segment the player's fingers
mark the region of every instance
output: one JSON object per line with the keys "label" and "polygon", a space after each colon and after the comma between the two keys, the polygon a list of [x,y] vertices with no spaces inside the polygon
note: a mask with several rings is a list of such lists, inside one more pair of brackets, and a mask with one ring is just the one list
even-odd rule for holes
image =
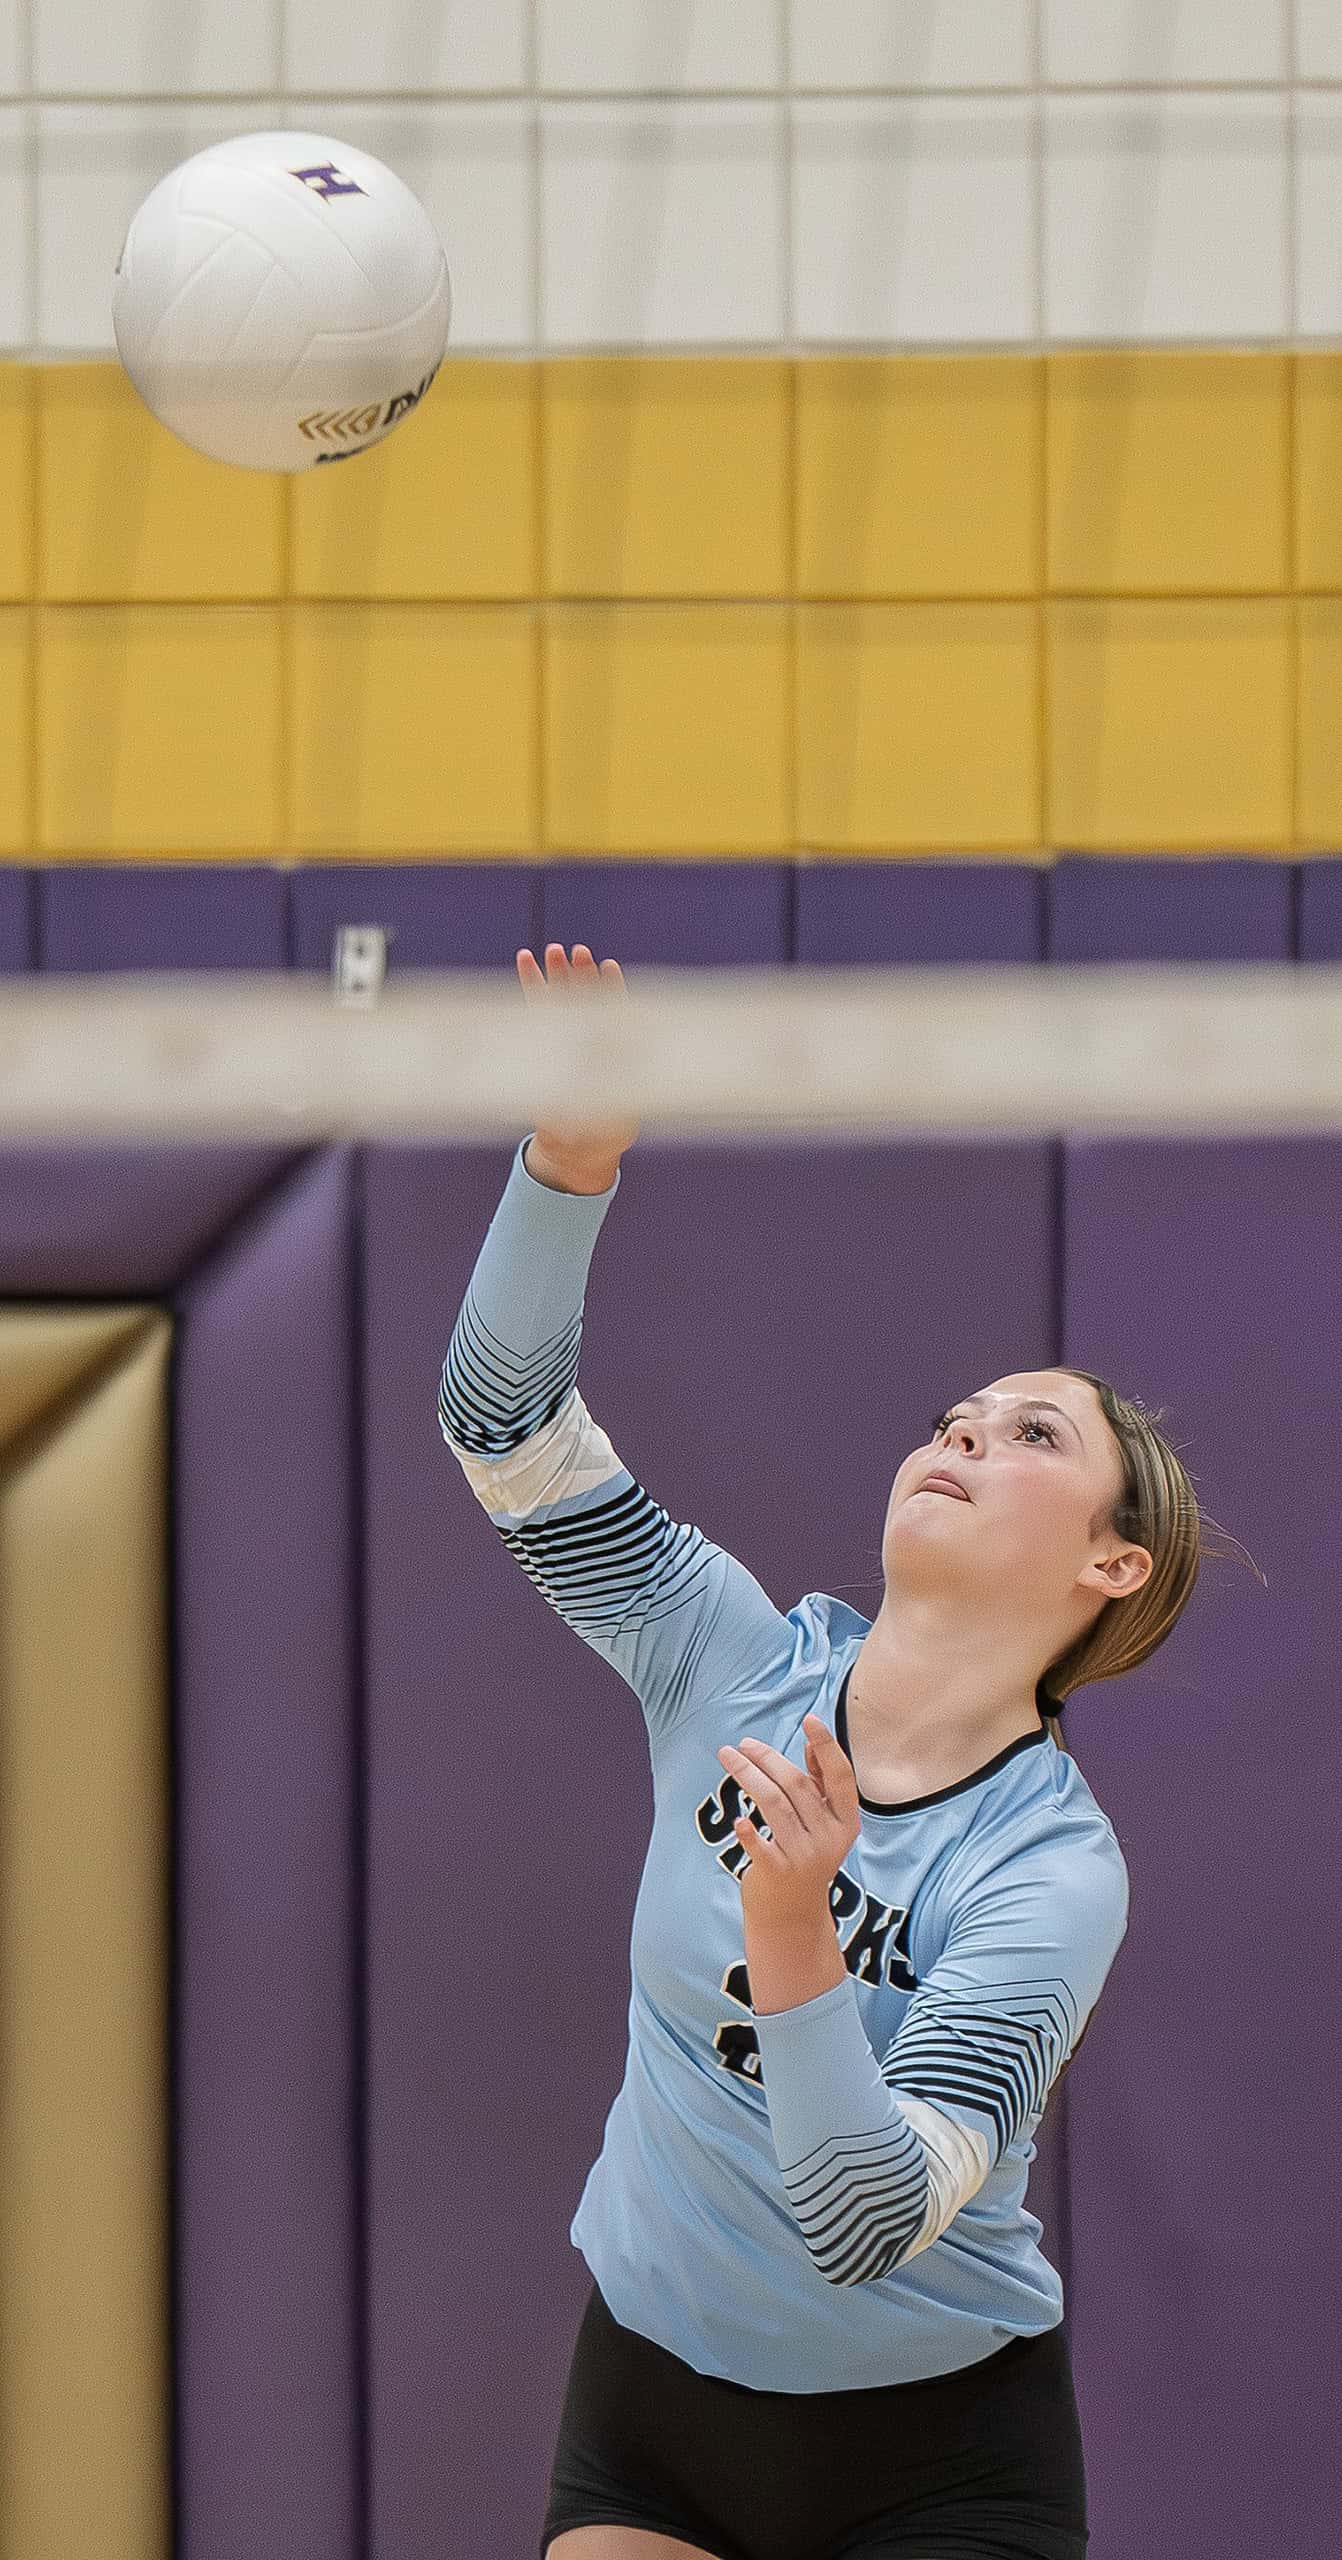
{"label": "player's fingers", "polygon": [[802,1809],[814,1784],[809,1772],[798,1768],[784,1754],[753,1736],[745,1736],[739,1750],[739,1755],[753,1772],[757,1772],[776,1786],[782,1795]]}
{"label": "player's fingers", "polygon": [[571,959],[563,945],[557,943],[546,946],[547,973],[552,984],[560,986],[567,994],[597,982],[596,966],[589,947],[582,944],[574,944]]}
{"label": "player's fingers", "polygon": [[619,962],[608,958],[597,965],[589,945],[574,944],[571,961],[562,944],[550,943],[545,946],[545,967],[543,971],[528,946],[520,948],[514,957],[523,993],[533,998],[544,993],[548,985],[605,987],[608,991],[628,997],[628,991]]}
{"label": "player's fingers", "polygon": [[798,1846],[806,1835],[807,1827],[801,1812],[788,1790],[754,1759],[730,1747],[725,1747],[722,1754],[731,1772],[757,1805],[776,1837]]}

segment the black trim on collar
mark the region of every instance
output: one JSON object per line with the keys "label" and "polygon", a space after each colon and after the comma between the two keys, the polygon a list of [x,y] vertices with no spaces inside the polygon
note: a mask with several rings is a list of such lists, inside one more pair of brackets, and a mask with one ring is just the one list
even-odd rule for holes
{"label": "black trim on collar", "polygon": [[[884,1803],[866,1798],[859,1789],[859,1803],[864,1810],[880,1815],[895,1815],[916,1812],[950,1799],[994,1774],[1025,1749],[1034,1747],[1049,1738],[1049,1727],[1041,1721],[1040,1730],[1019,1736],[986,1764],[957,1782],[918,1798],[894,1803]],[[852,1666],[851,1662],[844,1674],[835,1709],[835,1733],[840,1746],[850,1759],[847,1730],[847,1692]]]}

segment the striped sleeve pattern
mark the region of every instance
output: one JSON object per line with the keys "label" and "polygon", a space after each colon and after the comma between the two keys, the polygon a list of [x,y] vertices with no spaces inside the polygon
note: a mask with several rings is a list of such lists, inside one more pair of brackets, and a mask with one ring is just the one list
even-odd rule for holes
{"label": "striped sleeve pattern", "polygon": [[642,1624],[684,1606],[703,1592],[712,1555],[699,1529],[676,1522],[625,1470],[604,1430],[593,1420],[576,1386],[581,1320],[521,1359],[485,1325],[468,1294],[455,1328],[439,1387],[439,1423],[473,1490],[513,1555],[549,1605],[582,1637],[612,1636],[636,1613]]}
{"label": "striped sleeve pattern", "polygon": [[828,2281],[850,2285],[887,2274],[936,2239],[1044,2108],[1050,2087],[1078,2044],[1126,1927],[1128,1882],[1116,1844],[1070,1837],[1043,1843],[1024,1866],[967,1898],[956,1914],[942,1954],[920,1984],[879,2066],[860,2019],[852,1978],[814,2001],[755,2020],[773,2136],[788,2199],[811,2256]]}
{"label": "striped sleeve pattern", "polygon": [[610,1664],[638,1695],[651,1731],[703,1698],[724,1698],[744,1678],[764,1676],[791,1652],[792,1628],[747,1569],[692,1524],[679,1522],[634,1479],[577,1389],[585,1283],[596,1236],[615,1191],[590,1197],[555,1193],[526,1173],[522,1142],[455,1322],[439,1382],[438,1421],[473,1493],[544,1601]]}
{"label": "striped sleeve pattern", "polygon": [[987,2145],[931,2107],[910,2100],[890,2109],[888,2125],[868,2136],[831,2139],[782,2174],[795,2219],[818,2271],[833,2285],[852,2285],[885,2276],[935,2241],[959,2209],[978,2190],[987,2174]]}
{"label": "striped sleeve pattern", "polygon": [[851,1976],[828,1992],[793,2009],[756,2017],[772,2135],[788,2202],[814,2264],[829,2283],[848,2286],[881,2278],[934,2242],[989,2174],[986,2138],[918,2097],[897,2097],[878,2065],[861,2019]]}
{"label": "striped sleeve pattern", "polygon": [[[817,2268],[832,2284],[856,2284],[884,2276],[931,2244],[982,2185],[998,2158],[1042,2104],[1065,2051],[1063,2021],[1071,2002],[1036,1998],[1030,1985],[1022,2015],[1010,2013],[1011,1986],[1001,1986],[1001,2005],[960,2008],[923,1985],[878,2071],[859,2019],[852,2019],[864,2050],[855,2060],[857,2085],[848,2093],[851,2070],[837,2051],[808,2060],[812,2088],[825,2088],[828,2120],[845,2126],[780,2165],[793,2214]],[[762,2036],[771,2114],[778,2139],[781,2091],[779,2066]],[[992,2124],[992,2134],[957,2120],[951,2107]],[[798,2071],[801,2059],[795,2052],[782,2061],[783,2071]]]}
{"label": "striped sleeve pattern", "polygon": [[916,1993],[903,2024],[882,2065],[882,2077],[903,2097],[914,2096],[955,2107],[986,2122],[991,2129],[991,2159],[995,2164],[1032,2116],[1042,2114],[1048,2090],[1072,2047],[1077,2023],[1075,2003],[1065,1981],[991,1985],[973,2002],[942,1996],[931,1979]]}

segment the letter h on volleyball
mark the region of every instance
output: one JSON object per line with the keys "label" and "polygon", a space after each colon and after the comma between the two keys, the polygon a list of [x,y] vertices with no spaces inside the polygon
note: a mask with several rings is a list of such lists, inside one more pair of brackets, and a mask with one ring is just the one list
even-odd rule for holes
{"label": "letter h on volleyball", "polygon": [[316,165],[307,169],[293,169],[289,172],[324,198],[353,193],[367,193],[354,180],[338,178],[334,162]]}

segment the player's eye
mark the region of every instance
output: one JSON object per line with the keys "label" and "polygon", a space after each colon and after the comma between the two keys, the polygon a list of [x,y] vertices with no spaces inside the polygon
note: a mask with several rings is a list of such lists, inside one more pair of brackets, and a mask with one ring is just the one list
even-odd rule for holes
{"label": "player's eye", "polygon": [[[1060,1435],[1055,1427],[1041,1415],[1027,1409],[1018,1418],[1016,1428],[1040,1430],[1054,1446],[1060,1445]],[[940,1437],[957,1416],[952,1408],[933,1419],[933,1438]]]}

